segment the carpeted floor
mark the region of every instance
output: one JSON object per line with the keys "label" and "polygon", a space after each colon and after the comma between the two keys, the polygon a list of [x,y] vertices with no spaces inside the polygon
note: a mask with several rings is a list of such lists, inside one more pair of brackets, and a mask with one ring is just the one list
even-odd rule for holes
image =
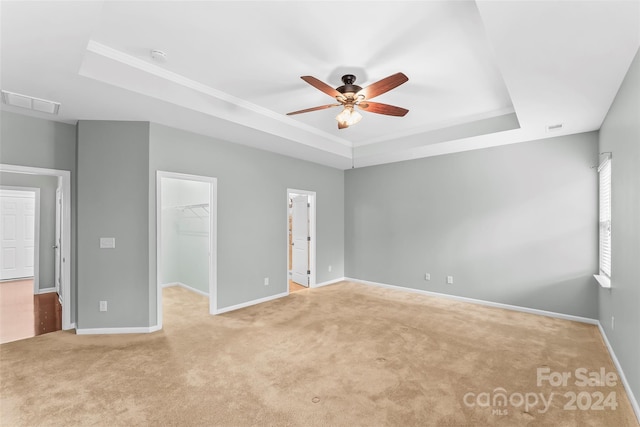
{"label": "carpeted floor", "polygon": [[[178,287],[164,289],[164,331],[146,335],[78,336],[71,332],[57,332],[0,346],[0,425],[5,426],[58,425],[250,426],[637,426],[635,418],[621,383],[597,386],[576,384],[576,373],[616,373],[596,326],[351,283],[342,283],[296,293],[281,299],[216,316],[207,315],[207,299]],[[538,368],[554,381],[563,371],[572,374],[566,383],[553,386],[544,378],[537,384]]]}

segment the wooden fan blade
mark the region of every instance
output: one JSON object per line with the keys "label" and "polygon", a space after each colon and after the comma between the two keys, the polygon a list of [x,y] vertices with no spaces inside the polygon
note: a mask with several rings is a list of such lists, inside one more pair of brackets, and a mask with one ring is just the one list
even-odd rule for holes
{"label": "wooden fan blade", "polygon": [[360,103],[359,102],[358,107],[364,111],[380,114],[386,115],[397,116],[401,117],[407,114],[409,110],[399,107],[391,105],[380,103],[374,102],[364,101]]}
{"label": "wooden fan blade", "polygon": [[344,129],[349,127],[348,125],[342,122],[338,122],[338,129]]}
{"label": "wooden fan blade", "polygon": [[370,99],[380,95],[387,92],[404,83],[408,81],[408,77],[400,72],[387,77],[364,88],[357,93],[357,95],[364,95],[366,99]]}
{"label": "wooden fan blade", "polygon": [[304,113],[321,110],[337,106],[339,106],[342,104],[329,104],[327,105],[320,106],[292,112],[286,114],[288,115],[292,115]]}
{"label": "wooden fan blade", "polygon": [[303,80],[317,89],[321,91],[334,98],[343,96],[342,94],[332,87],[316,78],[311,76],[300,76]]}

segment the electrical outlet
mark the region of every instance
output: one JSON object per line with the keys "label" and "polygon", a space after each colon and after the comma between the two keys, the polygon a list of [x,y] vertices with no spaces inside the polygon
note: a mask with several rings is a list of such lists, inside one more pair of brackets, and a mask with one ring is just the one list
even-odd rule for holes
{"label": "electrical outlet", "polygon": [[268,286],[269,284],[269,279],[270,278],[266,277],[264,279],[264,286]]}
{"label": "electrical outlet", "polygon": [[99,306],[100,311],[102,312],[106,312],[107,310],[107,301],[100,301]]}
{"label": "electrical outlet", "polygon": [[447,276],[447,284],[453,284],[453,276]]}
{"label": "electrical outlet", "polygon": [[611,318],[611,329],[614,330],[615,325],[614,320],[615,320],[613,315]]}
{"label": "electrical outlet", "polygon": [[330,264],[328,267],[328,272],[332,272],[332,267]]}
{"label": "electrical outlet", "polygon": [[430,273],[425,273],[425,275],[424,279],[427,281],[431,280],[431,276]]}

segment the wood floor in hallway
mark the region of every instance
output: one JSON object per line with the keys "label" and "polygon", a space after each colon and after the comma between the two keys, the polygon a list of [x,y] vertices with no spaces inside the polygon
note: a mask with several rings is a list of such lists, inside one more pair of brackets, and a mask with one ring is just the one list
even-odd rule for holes
{"label": "wood floor in hallway", "polygon": [[299,284],[294,282],[295,281],[290,280],[289,283],[289,292],[291,293],[299,291],[308,289],[308,288]]}
{"label": "wood floor in hallway", "polygon": [[61,329],[61,307],[56,293],[47,293],[35,295],[33,290],[34,286],[32,278],[0,282],[0,344],[32,337]]}

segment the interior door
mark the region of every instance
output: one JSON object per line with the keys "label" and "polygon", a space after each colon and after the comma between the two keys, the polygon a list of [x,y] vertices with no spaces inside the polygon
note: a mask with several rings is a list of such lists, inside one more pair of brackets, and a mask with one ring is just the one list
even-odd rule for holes
{"label": "interior door", "polygon": [[14,279],[34,276],[35,234],[35,192],[3,190],[0,196],[0,280]]}
{"label": "interior door", "polygon": [[58,295],[61,296],[62,271],[63,271],[62,264],[62,237],[61,239],[63,226],[62,215],[62,192],[60,187],[56,191],[55,227],[55,239],[53,248],[54,252],[54,266],[55,288]]}
{"label": "interior door", "polygon": [[308,198],[306,195],[293,197],[292,212],[292,281],[306,287],[309,286],[309,215]]}

